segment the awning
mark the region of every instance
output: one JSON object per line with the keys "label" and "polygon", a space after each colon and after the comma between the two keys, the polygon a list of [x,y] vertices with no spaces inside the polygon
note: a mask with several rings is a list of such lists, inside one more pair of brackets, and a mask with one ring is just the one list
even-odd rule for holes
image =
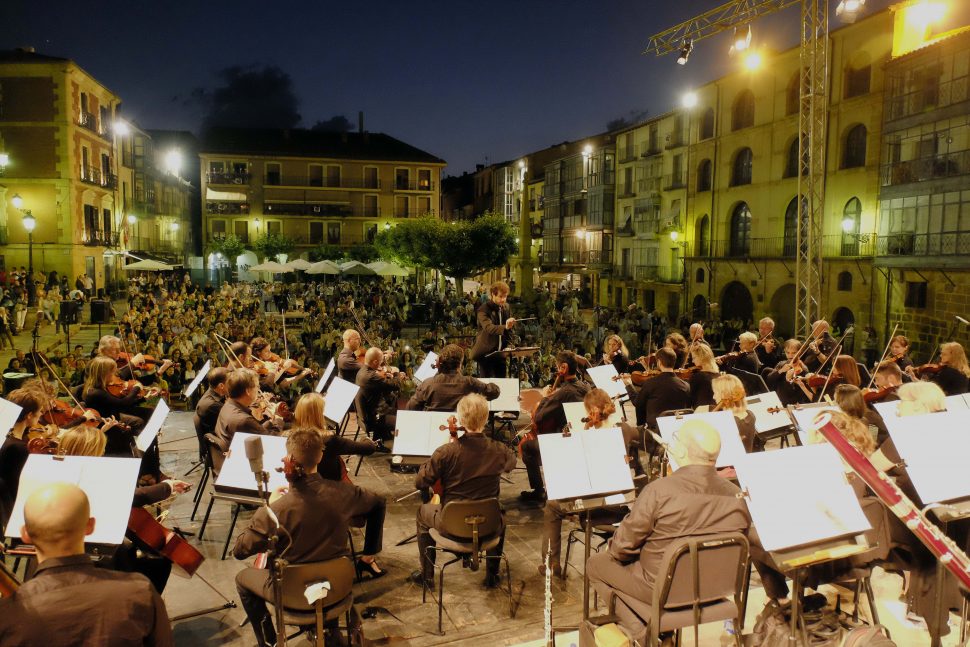
{"label": "awning", "polygon": [[221,191],[215,190],[209,187],[206,187],[206,200],[211,201],[235,201],[244,202],[248,201],[247,194],[233,191]]}
{"label": "awning", "polygon": [[542,281],[549,281],[560,282],[566,279],[571,275],[567,273],[548,272],[546,273],[540,274],[539,279]]}

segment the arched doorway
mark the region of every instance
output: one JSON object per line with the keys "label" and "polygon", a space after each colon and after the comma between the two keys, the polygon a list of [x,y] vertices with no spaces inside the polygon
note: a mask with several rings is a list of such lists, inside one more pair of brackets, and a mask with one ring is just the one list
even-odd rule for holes
{"label": "arched doorway", "polygon": [[707,300],[703,295],[699,294],[694,297],[692,304],[692,322],[697,322],[708,319],[708,305]]}
{"label": "arched doorway", "polygon": [[769,315],[775,322],[776,335],[787,339],[795,336],[795,284],[786,284],[775,291],[770,302]]}
{"label": "arched doorway", "polygon": [[750,323],[753,318],[753,301],[751,293],[745,285],[738,281],[732,281],[725,286],[721,293],[720,306],[722,320],[730,320],[735,319],[739,320],[744,324]]}
{"label": "arched doorway", "polygon": [[[833,335],[843,335],[848,328],[854,326],[855,320],[853,312],[849,308],[843,307],[839,307],[833,314],[831,324]],[[843,343],[843,354],[852,355],[854,354],[855,335],[848,335]]]}

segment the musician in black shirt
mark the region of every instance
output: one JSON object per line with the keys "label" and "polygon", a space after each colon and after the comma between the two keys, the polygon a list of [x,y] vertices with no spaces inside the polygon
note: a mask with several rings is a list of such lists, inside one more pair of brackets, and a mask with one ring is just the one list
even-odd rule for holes
{"label": "musician in black shirt", "polygon": [[[656,350],[657,364],[661,373],[646,380],[641,386],[639,392],[633,392],[632,386],[628,386],[635,407],[637,426],[645,424],[656,430],[656,419],[661,412],[668,410],[690,408],[690,386],[674,374],[674,366],[677,359],[674,351],[667,347]],[[648,440],[648,445],[652,442]]]}
{"label": "musician in black shirt", "polygon": [[442,349],[438,357],[438,373],[420,384],[407,404],[407,410],[442,411],[454,411],[461,398],[470,393],[479,393],[488,400],[493,400],[500,395],[500,388],[495,384],[487,383],[470,376],[463,375],[461,371],[465,350],[456,344],[449,344]]}
{"label": "musician in black shirt", "polygon": [[491,354],[507,347],[511,341],[511,331],[516,321],[511,316],[510,309],[507,303],[509,288],[507,284],[498,280],[490,286],[490,300],[479,307],[477,313],[478,334],[470,356],[478,363],[480,377],[506,377],[506,359],[500,354]]}

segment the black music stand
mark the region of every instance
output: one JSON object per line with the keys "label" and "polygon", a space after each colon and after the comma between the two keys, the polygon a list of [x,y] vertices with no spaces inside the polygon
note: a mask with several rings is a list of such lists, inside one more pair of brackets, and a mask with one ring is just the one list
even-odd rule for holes
{"label": "black music stand", "polygon": [[506,374],[508,374],[508,369],[509,363],[512,358],[522,358],[531,357],[539,353],[540,349],[536,346],[518,347],[511,346],[504,349],[494,351],[484,356],[489,358],[497,355],[502,357],[506,363]]}

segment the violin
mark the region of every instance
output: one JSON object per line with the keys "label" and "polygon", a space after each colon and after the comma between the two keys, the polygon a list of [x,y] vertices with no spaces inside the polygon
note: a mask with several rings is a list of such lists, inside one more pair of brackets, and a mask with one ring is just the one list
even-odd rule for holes
{"label": "violin", "polygon": [[34,428],[27,431],[27,448],[29,453],[34,454],[56,455],[60,446],[55,434],[44,428]]}
{"label": "violin", "polygon": [[804,376],[795,377],[794,381],[802,384],[813,390],[824,387],[827,383],[832,386],[844,383],[844,377],[834,372],[830,377],[818,374],[811,374]]}
{"label": "violin", "polygon": [[129,518],[127,528],[141,546],[158,554],[170,561],[175,568],[176,574],[188,578],[192,577],[201,565],[205,558],[200,552],[177,533],[163,526],[146,509],[138,507],[132,509]]}
{"label": "violin", "polygon": [[741,351],[735,351],[716,357],[715,360],[716,364],[720,366],[727,362],[732,362],[737,359],[741,358],[745,353]]}
{"label": "violin", "polygon": [[279,468],[276,468],[276,471],[282,473],[286,479],[290,482],[303,479],[306,475],[305,468],[300,464],[290,455],[285,455],[282,460],[283,466]]}
{"label": "violin", "polygon": [[687,368],[677,369],[674,372],[677,377],[683,380],[689,380],[694,373],[700,370],[700,367],[695,365]]}
{"label": "violin", "polygon": [[106,386],[106,390],[112,395],[119,398],[127,397],[133,391],[142,388],[141,383],[134,379],[130,380],[124,380],[120,377],[114,376]]}
{"label": "violin", "polygon": [[78,406],[73,406],[60,400],[55,399],[50,401],[48,406],[43,413],[39,420],[41,424],[46,425],[52,424],[58,427],[65,428],[84,416],[86,410],[82,407]]}
{"label": "violin", "polygon": [[894,394],[899,387],[899,385],[891,385],[880,389],[868,389],[863,392],[863,399],[868,404],[882,401],[885,398],[892,394]]}
{"label": "violin", "polygon": [[[142,355],[142,362],[134,368],[145,370],[157,369],[165,360],[159,360],[149,355]],[[130,364],[132,359],[138,355],[131,355],[130,353],[121,351],[116,358],[116,362],[120,368]],[[179,364],[172,363],[172,367],[178,367]]]}
{"label": "violin", "polygon": [[458,425],[457,419],[455,415],[448,417],[447,424],[438,426],[440,431],[448,430],[449,432],[451,441],[458,439],[458,432],[466,432],[467,430],[462,426]]}
{"label": "violin", "polygon": [[912,370],[916,377],[921,378],[926,375],[935,375],[941,371],[945,365],[941,363],[936,363],[932,364],[925,364],[916,367],[912,367]]}
{"label": "violin", "polygon": [[[662,371],[654,369],[643,371],[635,371],[629,374],[623,374],[612,377],[613,381],[619,381],[623,379],[625,375],[629,375],[631,381],[635,386],[639,386],[649,379],[661,374]],[[679,369],[683,371],[688,369]]]}

